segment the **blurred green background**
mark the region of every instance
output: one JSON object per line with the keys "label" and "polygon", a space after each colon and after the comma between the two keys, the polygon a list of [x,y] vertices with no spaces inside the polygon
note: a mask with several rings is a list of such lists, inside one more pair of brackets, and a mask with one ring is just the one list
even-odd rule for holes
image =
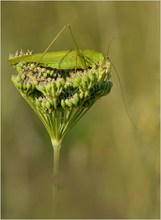
{"label": "blurred green background", "polygon": [[[159,218],[159,135],[159,69],[160,65],[159,54],[160,43],[159,2],[152,1],[142,2],[82,2],[27,2],[23,1],[11,2],[1,2],[2,16],[2,218],[108,218]],[[126,98],[129,113],[138,129],[134,128],[127,116],[117,77],[114,70],[112,80],[114,85],[110,94],[98,101],[70,132],[64,140],[61,151],[61,182],[62,186],[59,192],[59,203],[56,214],[53,210],[51,202],[52,168],[52,148],[49,137],[45,129],[37,117],[13,86],[10,79],[14,71],[8,62],[8,54],[17,50],[33,49],[36,53],[44,51],[52,39],[65,24],[71,24],[79,48],[96,50],[106,54],[109,42],[116,38],[112,43],[108,54],[118,71]],[[54,44],[50,51],[73,49],[73,44],[67,30]]]}

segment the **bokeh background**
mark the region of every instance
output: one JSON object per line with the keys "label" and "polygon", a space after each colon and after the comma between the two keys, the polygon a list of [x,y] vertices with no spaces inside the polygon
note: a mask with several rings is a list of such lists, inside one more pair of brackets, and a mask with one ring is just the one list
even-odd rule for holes
{"label": "bokeh background", "polygon": [[[51,2],[27,2],[23,1],[15,2],[3,1],[1,5],[2,15],[2,218],[85,218],[159,218],[159,172],[159,77],[159,66],[160,30],[159,15],[160,11],[159,1],[136,2],[100,2]],[[65,24],[71,24],[79,48],[86,49],[93,49],[107,54],[109,42],[113,39],[108,55],[117,69],[122,82],[122,86],[125,94],[129,113],[137,128],[132,125],[127,116],[118,80],[114,70],[112,80],[114,85],[110,94],[97,102],[90,110],[68,134],[64,140],[61,151],[61,161],[60,170],[61,188],[59,192],[59,201],[55,212],[52,206],[51,190],[52,182],[52,148],[48,134],[42,124],[11,83],[11,75],[15,73],[8,61],[8,54],[17,50],[33,49],[36,53],[44,51],[52,39]],[[70,34],[66,30],[63,35],[57,40],[50,51],[74,49]]]}

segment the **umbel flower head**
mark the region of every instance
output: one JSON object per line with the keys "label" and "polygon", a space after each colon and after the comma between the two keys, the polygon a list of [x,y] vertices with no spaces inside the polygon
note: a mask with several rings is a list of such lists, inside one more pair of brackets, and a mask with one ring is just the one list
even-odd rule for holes
{"label": "umbel flower head", "polygon": [[[105,60],[102,64],[98,64],[94,63],[89,67],[84,69],[80,68],[81,69],[55,69],[51,67],[47,67],[42,65],[35,62],[29,62],[21,61],[15,64],[12,64],[17,73],[17,74],[12,76],[12,81],[22,96],[28,103],[36,113],[43,123],[47,130],[51,138],[60,142],[66,134],[77,122],[85,113],[97,100],[103,96],[107,95],[111,90],[112,86],[112,82],[110,81],[111,73],[111,65],[109,61]],[[10,55],[9,60],[12,60],[12,58],[30,55],[33,53],[28,50],[25,54],[21,51],[14,54],[15,55]]]}

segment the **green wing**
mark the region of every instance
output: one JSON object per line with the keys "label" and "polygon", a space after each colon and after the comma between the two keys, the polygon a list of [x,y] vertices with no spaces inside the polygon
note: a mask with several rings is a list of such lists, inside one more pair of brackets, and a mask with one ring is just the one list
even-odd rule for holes
{"label": "green wing", "polygon": [[11,64],[16,64],[23,61],[29,63],[39,63],[39,65],[46,67],[50,67],[56,69],[69,69],[82,68],[84,69],[89,67],[92,66],[93,63],[103,63],[105,59],[103,55],[103,54],[97,52],[92,50],[79,50],[79,55],[78,52],[75,50],[71,50],[73,51],[68,51],[50,52],[46,53],[42,58],[42,53],[33,54],[31,55],[27,55],[11,58],[10,57],[9,62],[11,62]]}

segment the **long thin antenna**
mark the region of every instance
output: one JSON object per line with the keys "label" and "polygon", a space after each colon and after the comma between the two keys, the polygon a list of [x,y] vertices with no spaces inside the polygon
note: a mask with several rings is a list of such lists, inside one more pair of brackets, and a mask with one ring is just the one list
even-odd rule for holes
{"label": "long thin antenna", "polygon": [[123,99],[123,100],[125,107],[126,112],[129,119],[133,126],[137,129],[137,127],[133,121],[129,113],[127,106],[125,97],[124,92],[122,86],[121,80],[118,73],[116,68],[109,57],[106,58],[111,62],[111,63],[116,73],[119,83],[121,91],[121,92]]}
{"label": "long thin antenna", "polygon": [[129,113],[127,106],[125,97],[124,92],[122,86],[121,80],[120,78],[117,70],[110,58],[108,57],[111,45],[114,40],[120,39],[120,37],[119,37],[112,39],[109,43],[107,51],[107,56],[106,56],[107,58],[111,63],[116,73],[119,83],[121,91],[121,93],[122,95],[125,108],[125,110],[129,119],[133,126],[137,129],[137,127],[133,121]]}
{"label": "long thin antenna", "polygon": [[109,42],[107,51],[106,55],[107,53],[107,57],[108,57],[110,49],[112,42],[118,39],[120,39],[120,37],[115,37],[117,38],[114,38]]}

